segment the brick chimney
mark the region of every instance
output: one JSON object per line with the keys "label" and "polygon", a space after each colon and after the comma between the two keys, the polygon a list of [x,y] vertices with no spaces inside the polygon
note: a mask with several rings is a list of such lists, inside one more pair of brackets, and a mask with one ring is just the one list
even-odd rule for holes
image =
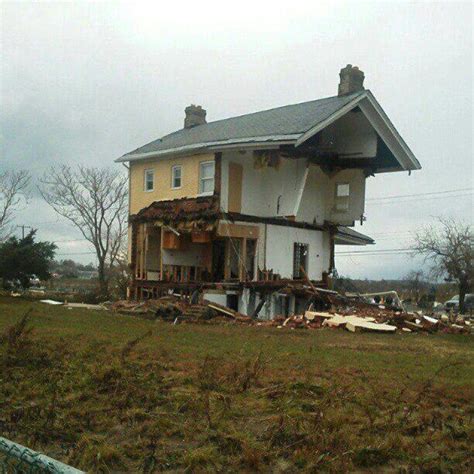
{"label": "brick chimney", "polygon": [[363,82],[365,77],[363,72],[356,66],[353,67],[350,63],[346,67],[341,69],[340,74],[340,82],[338,88],[338,96],[342,96],[350,94],[359,91],[364,90]]}
{"label": "brick chimney", "polygon": [[206,120],[206,111],[201,106],[197,106],[193,104],[185,108],[185,113],[184,128],[191,128],[195,126],[207,123]]}

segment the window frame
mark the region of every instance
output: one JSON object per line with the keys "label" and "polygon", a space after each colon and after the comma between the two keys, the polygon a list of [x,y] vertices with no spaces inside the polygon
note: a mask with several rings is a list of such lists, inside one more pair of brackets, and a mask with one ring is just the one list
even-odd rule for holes
{"label": "window frame", "polygon": [[[215,189],[215,161],[213,160],[207,160],[209,161],[204,161],[199,163],[199,180],[198,187],[199,185],[198,194],[201,196],[211,195],[214,193]],[[209,164],[213,165],[213,173],[212,177],[206,178],[205,179],[202,175],[202,170],[204,165],[211,165]],[[213,183],[212,190],[210,191],[203,191],[203,187],[202,185],[203,181],[210,181],[211,179]]]}
{"label": "window frame", "polygon": [[[144,192],[153,192],[154,190],[154,186],[155,180],[154,178],[155,174],[155,170],[151,168],[144,170],[144,182],[143,186]],[[152,185],[151,189],[147,189],[147,177],[151,172],[152,180]]]}
{"label": "window frame", "polygon": [[[303,279],[304,277],[300,269],[300,266],[304,268],[306,274],[308,274],[309,268],[309,243],[301,242],[293,242],[293,279],[298,280]],[[306,252],[303,254],[304,262],[301,261],[301,254],[299,253],[302,249]],[[297,253],[298,255],[298,262],[296,260]],[[301,265],[297,266],[298,263]]]}
{"label": "window frame", "polygon": [[[334,209],[335,213],[336,212],[344,213],[349,211],[350,203],[351,190],[351,186],[349,182],[337,182],[335,185]],[[340,186],[347,186],[348,190],[347,195],[339,195]]]}
{"label": "window frame", "polygon": [[[171,189],[182,189],[183,175],[182,165],[180,164],[176,164],[171,167]],[[179,186],[175,186],[175,170],[176,170],[178,169],[180,170],[180,174],[179,179],[180,184]]]}

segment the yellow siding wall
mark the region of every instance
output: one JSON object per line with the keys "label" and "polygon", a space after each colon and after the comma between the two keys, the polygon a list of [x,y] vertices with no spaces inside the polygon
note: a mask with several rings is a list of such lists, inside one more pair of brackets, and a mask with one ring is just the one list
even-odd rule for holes
{"label": "yellow siding wall", "polygon": [[[186,197],[196,197],[199,192],[199,163],[206,161],[214,161],[214,154],[201,154],[199,155],[187,156],[179,158],[165,159],[159,159],[155,161],[150,161],[134,163],[130,162],[130,214],[134,214],[155,201],[181,198]],[[182,185],[180,189],[171,189],[171,170],[174,165],[182,165]],[[154,190],[150,192],[144,192],[144,171],[149,169],[154,169]]]}

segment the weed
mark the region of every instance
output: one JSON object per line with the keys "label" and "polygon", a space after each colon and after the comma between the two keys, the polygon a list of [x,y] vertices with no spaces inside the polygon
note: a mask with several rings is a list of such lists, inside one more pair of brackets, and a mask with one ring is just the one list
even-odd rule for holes
{"label": "weed", "polygon": [[15,352],[26,347],[31,344],[30,336],[32,331],[32,327],[27,327],[29,320],[29,316],[31,312],[31,309],[29,309],[18,322],[6,328],[4,332],[0,337],[0,344],[6,344],[7,348],[7,352]]}

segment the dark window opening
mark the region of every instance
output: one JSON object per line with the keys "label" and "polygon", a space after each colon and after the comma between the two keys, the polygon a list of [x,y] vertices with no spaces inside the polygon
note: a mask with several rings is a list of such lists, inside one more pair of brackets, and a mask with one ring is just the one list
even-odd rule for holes
{"label": "dark window opening", "polygon": [[226,306],[231,309],[235,311],[238,311],[238,295],[236,294],[227,294],[226,297]]}
{"label": "dark window opening", "polygon": [[212,244],[212,277],[214,281],[220,281],[224,280],[225,270],[225,251],[226,245],[225,240],[214,240]]}
{"label": "dark window opening", "polygon": [[241,254],[242,250],[241,249],[242,239],[232,238],[229,241],[229,246],[230,256],[229,261],[230,279],[240,279],[240,272]]}
{"label": "dark window opening", "polygon": [[302,279],[304,276],[301,270],[302,268],[306,274],[308,270],[307,266],[308,264],[308,244],[300,243],[294,243],[293,262],[293,279]]}
{"label": "dark window opening", "polygon": [[246,280],[253,281],[255,276],[254,273],[255,267],[256,245],[256,240],[250,239],[246,241],[246,263],[245,261]]}

